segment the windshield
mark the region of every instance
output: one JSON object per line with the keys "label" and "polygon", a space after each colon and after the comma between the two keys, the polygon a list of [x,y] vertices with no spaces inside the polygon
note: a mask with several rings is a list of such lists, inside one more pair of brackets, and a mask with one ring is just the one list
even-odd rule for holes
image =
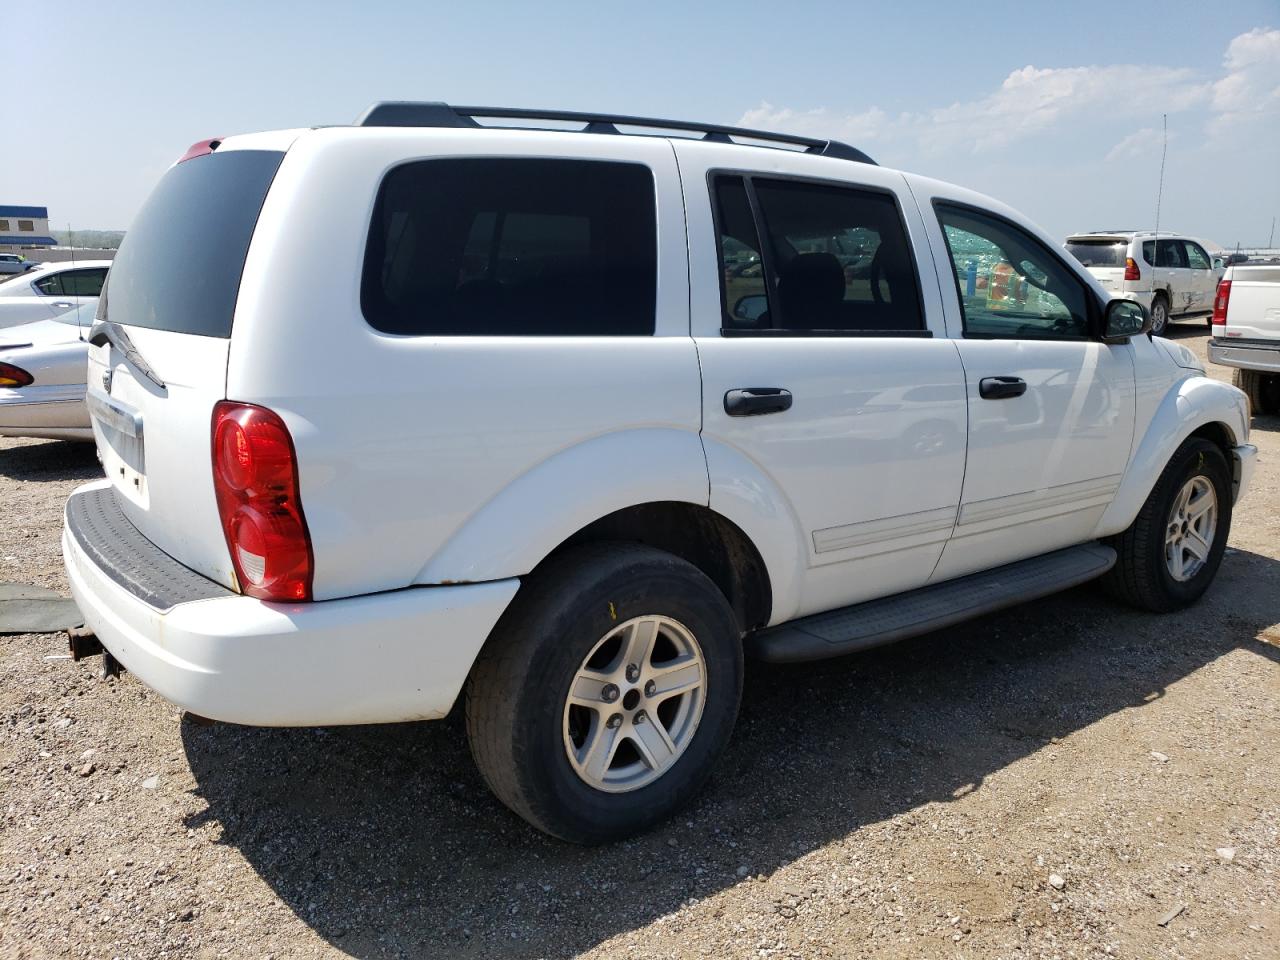
{"label": "windshield", "polygon": [[1128,242],[1108,240],[1092,241],[1076,240],[1067,242],[1066,248],[1084,267],[1124,267],[1127,256]]}
{"label": "windshield", "polygon": [[284,155],[281,151],[244,151],[208,154],[178,163],[164,175],[127,231],[101,297],[99,315],[116,323],[211,337],[229,338],[246,253],[266,194]]}

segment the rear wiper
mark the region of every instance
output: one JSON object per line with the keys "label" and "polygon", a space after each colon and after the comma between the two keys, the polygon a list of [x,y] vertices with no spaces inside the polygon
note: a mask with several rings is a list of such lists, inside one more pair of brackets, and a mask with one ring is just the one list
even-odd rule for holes
{"label": "rear wiper", "polygon": [[158,376],[136,348],[128,334],[120,324],[104,320],[95,320],[91,328],[88,343],[97,347],[109,342],[116,347],[133,366],[157,387],[165,389],[166,385]]}

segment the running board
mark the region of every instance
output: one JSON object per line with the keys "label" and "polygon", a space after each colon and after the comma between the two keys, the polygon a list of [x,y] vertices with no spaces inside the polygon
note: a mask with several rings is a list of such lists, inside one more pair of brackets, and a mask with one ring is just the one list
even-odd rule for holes
{"label": "running board", "polygon": [[748,654],[769,662],[811,661],[842,655],[933,631],[1014,605],[1046,596],[1096,578],[1107,572],[1116,562],[1116,550],[1096,542],[1061,550],[945,582],[799,619],[752,634],[747,640]]}

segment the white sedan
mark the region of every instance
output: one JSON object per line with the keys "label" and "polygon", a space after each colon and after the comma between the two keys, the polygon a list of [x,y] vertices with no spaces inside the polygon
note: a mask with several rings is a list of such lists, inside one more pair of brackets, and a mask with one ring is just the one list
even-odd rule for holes
{"label": "white sedan", "polygon": [[85,440],[93,440],[86,400],[87,339],[97,301],[71,309],[57,318],[16,326],[0,331],[0,436]]}
{"label": "white sedan", "polygon": [[95,305],[112,261],[97,260],[46,264],[38,268],[0,282],[0,328],[50,319],[84,304]]}

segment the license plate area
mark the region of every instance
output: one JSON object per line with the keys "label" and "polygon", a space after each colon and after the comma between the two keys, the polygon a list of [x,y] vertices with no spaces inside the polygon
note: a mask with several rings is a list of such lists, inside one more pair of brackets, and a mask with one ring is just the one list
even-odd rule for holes
{"label": "license plate area", "polygon": [[145,446],[142,416],[140,412],[116,399],[90,388],[87,394],[87,401],[91,415],[98,429],[100,457],[106,474],[119,493],[143,508],[147,506]]}

